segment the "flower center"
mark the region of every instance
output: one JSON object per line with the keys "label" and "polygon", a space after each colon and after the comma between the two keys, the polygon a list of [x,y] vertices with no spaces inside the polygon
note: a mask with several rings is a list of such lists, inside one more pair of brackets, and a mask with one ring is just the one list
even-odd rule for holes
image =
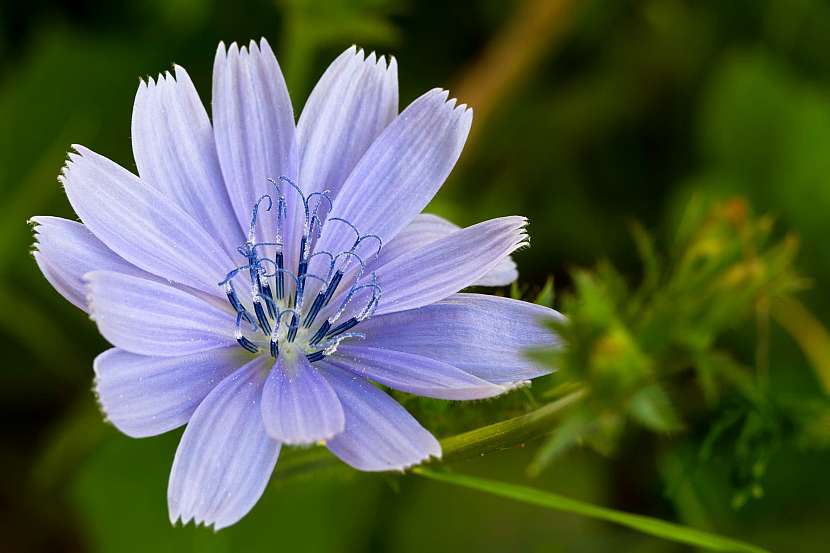
{"label": "flower center", "polygon": [[[312,363],[334,353],[342,340],[364,337],[353,330],[360,322],[372,316],[382,295],[374,272],[367,270],[382,248],[381,239],[374,235],[362,235],[355,225],[343,219],[325,216],[332,206],[328,191],[306,195],[287,177],[280,177],[279,181],[269,180],[274,187],[276,196],[276,231],[272,241],[255,241],[261,208],[270,213],[275,203],[271,194],[264,194],[253,207],[247,241],[236,249],[245,261],[230,271],[219,285],[223,287],[229,303],[236,313],[235,338],[240,346],[251,353],[268,352],[273,357],[302,354]],[[296,268],[286,266],[292,233],[286,232],[288,206],[284,190],[302,202],[303,218]],[[355,235],[351,248],[335,254],[327,251],[314,251],[315,242],[320,238],[324,226],[341,225],[344,231]],[[366,250],[368,245],[373,246],[365,259],[357,250]]]}

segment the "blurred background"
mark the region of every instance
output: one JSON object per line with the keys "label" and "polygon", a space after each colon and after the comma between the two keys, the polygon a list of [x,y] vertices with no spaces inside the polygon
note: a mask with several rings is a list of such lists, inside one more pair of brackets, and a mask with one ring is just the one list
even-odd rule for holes
{"label": "blurred background", "polygon": [[[628,226],[637,220],[664,244],[689,197],[740,198],[752,212],[772,214],[779,230],[799,236],[798,269],[812,284],[798,296],[822,324],[830,321],[830,3],[819,0],[643,0],[548,0],[459,2],[400,0],[256,0],[28,1],[3,0],[0,7],[0,346],[4,352],[0,380],[0,552],[30,552],[420,551],[677,552],[691,549],[613,526],[407,476],[365,475],[342,469],[280,479],[279,474],[252,513],[236,526],[216,534],[202,528],[171,528],[166,511],[166,478],[180,432],[143,440],[128,439],[103,422],[92,393],[92,358],[107,347],[90,321],[49,287],[31,259],[30,215],[47,214],[75,218],[56,179],[70,144],[82,143],[134,170],[129,136],[132,101],[140,78],[157,74],[175,62],[186,67],[205,101],[209,99],[212,61],[217,42],[267,37],[279,57],[297,111],[329,61],[352,43],[398,57],[402,107],[424,91],[440,85],[476,109],[473,132],[458,167],[429,210],[465,225],[504,214],[528,215],[533,247],[517,254],[523,294],[531,298],[553,275],[558,296],[573,289],[572,269],[608,260],[634,283],[643,272]],[[458,471],[534,486],[592,502],[728,534],[780,551],[827,552],[830,514],[830,421],[817,421],[825,433],[809,442],[788,440],[786,424],[767,453],[762,484],[748,500],[728,455],[696,463],[703,440],[723,410],[692,414],[684,430],[666,436],[628,427],[611,452],[573,448],[532,478],[527,471],[539,442],[457,464]],[[414,407],[427,427],[443,437],[528,411],[542,400],[535,388],[491,402]],[[811,401],[824,396],[812,366],[792,336],[773,324],[767,341],[771,392]],[[752,319],[717,337],[722,346],[752,357]],[[554,374],[540,389],[558,384]]]}

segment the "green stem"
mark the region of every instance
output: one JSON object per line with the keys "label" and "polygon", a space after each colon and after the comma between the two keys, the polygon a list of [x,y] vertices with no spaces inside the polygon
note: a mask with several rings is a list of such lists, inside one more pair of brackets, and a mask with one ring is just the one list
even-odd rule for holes
{"label": "green stem", "polygon": [[423,477],[554,510],[571,513],[620,525],[654,536],[672,541],[716,551],[739,553],[769,553],[765,550],[753,545],[688,527],[645,516],[628,513],[599,506],[533,488],[421,467],[415,467],[412,472]]}
{"label": "green stem", "polygon": [[560,419],[569,408],[583,399],[588,394],[584,389],[580,389],[529,413],[441,440],[443,454],[440,462],[450,462],[480,456],[514,447],[528,440],[539,437],[550,432],[553,428],[553,423]]}

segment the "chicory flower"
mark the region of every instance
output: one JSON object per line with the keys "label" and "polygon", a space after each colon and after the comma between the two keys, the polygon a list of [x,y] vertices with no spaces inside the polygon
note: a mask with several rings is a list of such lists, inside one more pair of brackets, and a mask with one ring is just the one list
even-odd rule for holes
{"label": "chicory flower", "polygon": [[420,213],[446,179],[460,154],[472,122],[472,111],[436,89],[425,93],[398,115],[397,62],[349,48],[332,63],[313,90],[296,124],[281,70],[266,40],[244,47],[220,45],[215,58],[211,121],[187,73],[181,67],[139,85],[133,112],[132,143],[138,176],[83,146],[75,146],[59,178],[81,223],[53,217],[35,217],[35,259],[46,278],[69,301],[88,312],[112,347],[94,361],[96,394],[107,418],[129,437],[153,436],[187,424],[173,463],[168,492],[170,520],[225,527],[241,519],[261,497],[283,446],[322,443],[347,464],[365,471],[401,470],[442,453],[438,441],[376,384],[422,396],[456,400],[490,398],[549,371],[524,358],[523,350],[557,343],[543,323],[560,316],[550,309],[510,299],[458,292],[471,285],[505,285],[518,276],[510,254],[527,243],[524,217],[503,217],[462,229],[437,216]]}

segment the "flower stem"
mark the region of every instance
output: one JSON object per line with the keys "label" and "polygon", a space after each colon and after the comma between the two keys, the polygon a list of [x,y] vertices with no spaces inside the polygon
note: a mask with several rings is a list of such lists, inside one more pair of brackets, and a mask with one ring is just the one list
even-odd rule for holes
{"label": "flower stem", "polygon": [[441,442],[443,454],[442,459],[434,462],[450,462],[504,450],[522,444],[526,441],[547,434],[554,428],[552,423],[558,420],[570,407],[583,399],[587,394],[586,389],[579,389],[563,397],[526,414],[466,432],[445,438]]}

